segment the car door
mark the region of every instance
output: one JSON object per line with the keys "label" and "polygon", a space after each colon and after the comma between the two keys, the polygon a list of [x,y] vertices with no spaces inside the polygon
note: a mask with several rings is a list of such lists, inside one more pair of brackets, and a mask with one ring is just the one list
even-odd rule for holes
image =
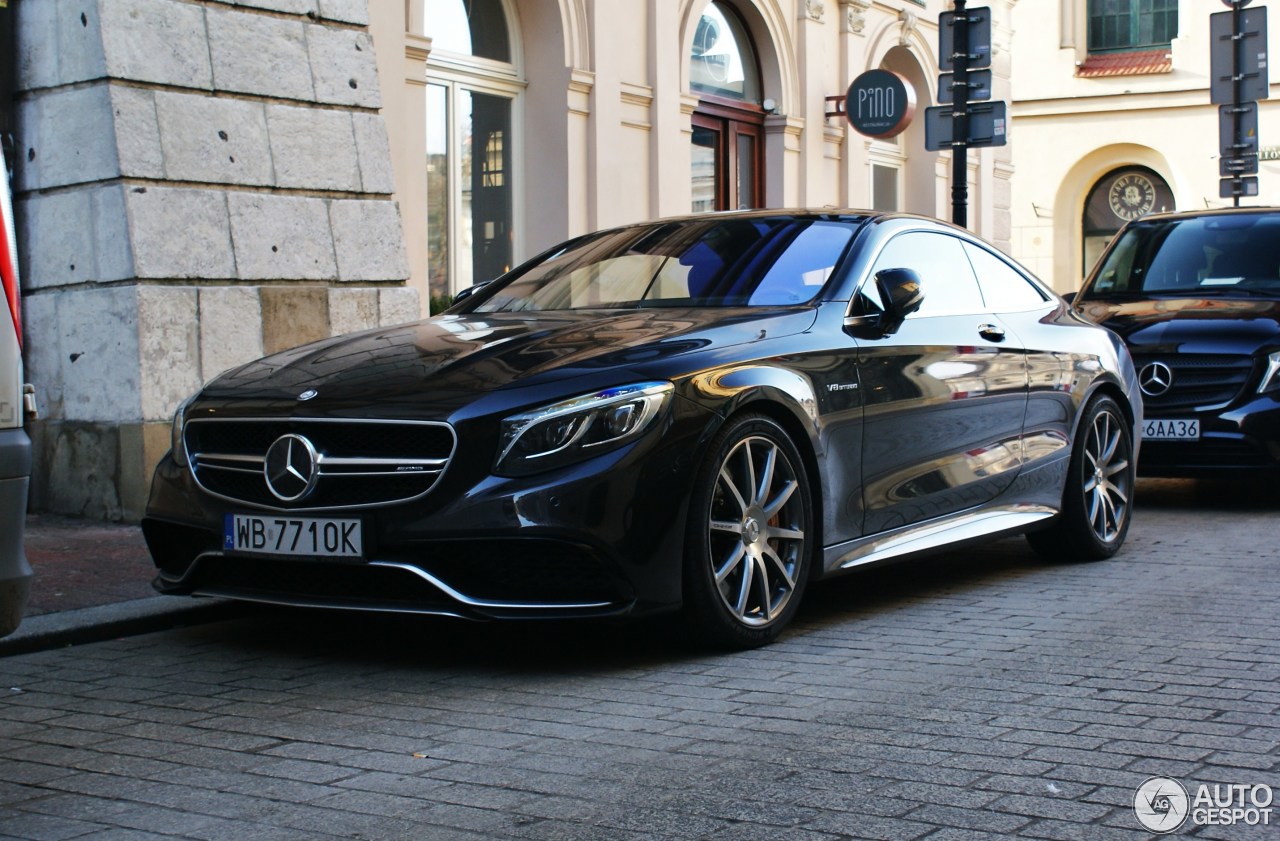
{"label": "car door", "polygon": [[1025,352],[1028,377],[1028,400],[1022,440],[1022,474],[1026,474],[1063,456],[1069,447],[1074,417],[1072,387],[1073,365],[1062,344],[1062,331],[1044,321],[1060,304],[1003,257],[980,245],[965,241],[964,248],[977,277],[988,309],[993,311],[1010,335],[1015,336]]}
{"label": "car door", "polygon": [[918,274],[924,294],[924,304],[889,334],[859,336],[859,372],[865,411],[862,447],[864,534],[874,534],[944,516],[989,502],[1013,481],[1021,461],[1020,443],[1027,399],[1027,369],[1020,341],[985,306],[961,239],[946,232],[916,230],[895,234],[877,257],[858,294],[878,297],[873,278],[879,270],[908,267]]}

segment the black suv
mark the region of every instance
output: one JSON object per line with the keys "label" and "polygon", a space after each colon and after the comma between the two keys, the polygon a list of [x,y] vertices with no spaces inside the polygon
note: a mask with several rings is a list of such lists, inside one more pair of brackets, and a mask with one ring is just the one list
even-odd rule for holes
{"label": "black suv", "polygon": [[1130,223],[1116,235],[1074,301],[1074,309],[1088,319],[1111,328],[1124,338],[1137,365],[1145,408],[1139,474],[1148,476],[1223,477],[1280,473],[1280,208],[1244,208],[1151,215]]}

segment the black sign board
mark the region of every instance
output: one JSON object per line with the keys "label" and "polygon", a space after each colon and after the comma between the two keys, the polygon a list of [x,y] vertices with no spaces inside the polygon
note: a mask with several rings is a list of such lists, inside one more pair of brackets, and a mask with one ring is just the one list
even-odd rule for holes
{"label": "black sign board", "polygon": [[1224,178],[1220,180],[1220,198],[1256,197],[1259,193],[1259,182],[1257,176],[1246,176],[1248,177]]}
{"label": "black sign board", "polygon": [[1225,176],[1258,173],[1258,111],[1256,102],[1248,102],[1237,105],[1223,105],[1219,107],[1220,139],[1220,176]]}
{"label": "black sign board", "polygon": [[[940,104],[951,104],[959,99],[973,102],[990,100],[991,96],[992,72],[989,68],[982,70],[972,70],[968,73],[967,96],[964,91],[953,91],[953,73],[943,73],[939,75],[938,100]],[[956,97],[957,92],[960,96]]]}
{"label": "black sign board", "polygon": [[875,69],[861,74],[852,82],[846,94],[845,107],[846,119],[859,134],[877,138],[889,138],[901,133],[910,123],[915,113],[916,100],[913,88],[902,76],[887,70]]}
{"label": "black sign board", "polygon": [[968,137],[958,142],[954,135],[953,105],[926,107],[926,135],[925,146],[927,150],[934,151],[955,146],[976,147],[1005,145],[1007,138],[1007,107],[1004,101],[971,104],[968,109]]}
{"label": "black sign board", "polygon": [[[1267,60],[1267,6],[1237,11],[1210,14],[1211,46],[1210,87],[1211,103],[1218,104],[1265,99],[1269,96]],[[1240,37],[1238,50],[1233,19],[1237,15],[1240,20]],[[1235,66],[1238,51],[1239,67]],[[1238,98],[1236,88],[1237,81],[1239,85]]]}
{"label": "black sign board", "polygon": [[[991,15],[989,7],[970,8],[963,12],[968,28],[968,66],[970,70],[989,67],[991,59]],[[958,12],[944,12],[939,15],[939,70],[944,71],[952,71],[954,67],[955,42],[954,29]]]}

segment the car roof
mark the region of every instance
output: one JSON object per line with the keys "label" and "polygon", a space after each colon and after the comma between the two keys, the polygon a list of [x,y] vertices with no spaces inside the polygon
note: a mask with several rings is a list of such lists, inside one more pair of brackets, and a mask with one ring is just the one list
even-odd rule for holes
{"label": "car roof", "polygon": [[1280,207],[1268,206],[1212,208],[1194,210],[1174,211],[1149,214],[1134,220],[1131,224],[1150,222],[1173,221],[1220,216],[1268,214],[1280,214]]}

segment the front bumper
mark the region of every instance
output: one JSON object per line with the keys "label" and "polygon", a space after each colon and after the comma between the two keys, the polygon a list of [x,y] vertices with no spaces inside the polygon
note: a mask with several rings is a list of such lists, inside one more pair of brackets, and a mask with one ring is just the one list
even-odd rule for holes
{"label": "front bumper", "polygon": [[[224,550],[224,520],[229,513],[265,514],[209,495],[196,485],[190,472],[166,456],[157,468],[142,529],[158,571],[154,586],[162,593],[220,597],[264,603],[490,619],[592,617],[659,612],[679,606],[686,506],[698,448],[669,430],[663,435],[650,434],[627,447],[578,464],[529,477],[503,478],[488,474],[487,465],[451,465],[437,487],[421,499],[402,504],[335,511],[314,510],[283,512],[280,516],[359,518],[363,526],[364,558],[338,559],[232,553]],[[685,423],[695,437],[706,421]]]}
{"label": "front bumper", "polygon": [[[1143,442],[1138,467],[1139,475],[1150,477],[1234,478],[1280,474],[1280,402],[1274,396],[1258,396],[1241,406],[1221,411],[1170,413],[1168,417],[1180,419],[1195,418],[1200,422],[1200,440],[1184,441],[1147,440]],[[1147,420],[1163,419],[1163,415],[1148,412]]]}

